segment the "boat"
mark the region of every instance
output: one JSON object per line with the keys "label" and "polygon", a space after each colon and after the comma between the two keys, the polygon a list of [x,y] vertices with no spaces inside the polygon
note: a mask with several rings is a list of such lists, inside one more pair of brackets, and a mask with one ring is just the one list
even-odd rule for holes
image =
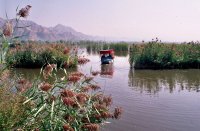
{"label": "boat", "polygon": [[114,59],[114,50],[112,49],[108,49],[110,50],[100,50],[101,60],[101,64],[108,64],[113,63]]}

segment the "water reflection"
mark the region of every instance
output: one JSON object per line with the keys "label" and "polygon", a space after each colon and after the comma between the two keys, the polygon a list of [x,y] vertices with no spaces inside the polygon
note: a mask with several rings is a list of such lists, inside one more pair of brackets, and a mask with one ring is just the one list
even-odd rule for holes
{"label": "water reflection", "polygon": [[[12,75],[10,76],[14,78],[15,77],[21,77],[31,81],[32,80],[33,80],[39,76],[41,71],[40,69],[31,69],[17,68],[18,69],[13,69],[11,72]],[[58,78],[60,78],[64,76],[65,76],[65,74],[63,70],[58,70],[56,74]],[[77,71],[77,68],[71,68],[73,69],[68,69],[65,71],[70,72]]]}
{"label": "water reflection", "polygon": [[100,75],[101,77],[112,78],[114,73],[114,68],[113,64],[102,64],[101,67],[101,71]]}
{"label": "water reflection", "polygon": [[172,92],[176,91],[186,90],[191,91],[197,91],[198,93],[200,86],[200,70],[130,70],[129,73],[129,78],[128,85],[133,88],[133,89],[141,92],[141,93],[145,92],[147,93],[154,94],[159,92],[163,90],[169,90],[170,93],[174,93]]}

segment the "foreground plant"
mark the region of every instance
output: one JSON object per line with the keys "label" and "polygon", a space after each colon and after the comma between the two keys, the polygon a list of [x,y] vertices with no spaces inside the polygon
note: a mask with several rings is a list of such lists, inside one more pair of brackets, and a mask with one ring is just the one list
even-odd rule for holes
{"label": "foreground plant", "polygon": [[17,12],[16,14],[15,25],[12,23],[15,23],[11,20],[7,19],[2,28],[1,30],[0,28],[0,64],[3,63],[5,63],[6,56],[9,49],[9,45],[12,44],[13,40],[20,37],[21,36],[15,36],[14,34],[18,28],[24,28],[27,26],[21,27],[18,26],[20,18],[25,18],[27,17],[32,6],[28,5],[27,6],[18,11],[18,7],[16,10]]}
{"label": "foreground plant", "polygon": [[29,115],[26,120],[22,128],[28,130],[34,129],[45,130],[54,130],[77,131],[81,130],[90,131],[98,131],[100,127],[100,124],[104,123],[108,118],[118,119],[122,112],[122,108],[117,108],[112,112],[110,111],[110,107],[112,103],[112,99],[111,96],[106,96],[100,91],[96,91],[101,88],[93,81],[93,77],[89,77],[79,72],[75,72],[70,74],[66,74],[63,78],[57,78],[55,71],[56,67],[52,70],[48,70],[51,72],[45,72],[49,67],[47,66],[43,71],[44,81],[35,81],[32,88],[27,88],[22,94],[27,98],[23,105],[30,104],[34,106],[27,111]]}
{"label": "foreground plant", "polygon": [[3,68],[5,67],[0,67],[0,130],[5,131],[15,130],[16,129],[23,125],[24,121],[28,116],[29,115],[27,111],[31,106],[32,105],[28,104],[24,105],[23,103],[25,100],[25,98],[19,94],[15,92],[13,92],[13,87],[17,84],[14,84],[14,82],[10,80],[10,71],[5,69]]}

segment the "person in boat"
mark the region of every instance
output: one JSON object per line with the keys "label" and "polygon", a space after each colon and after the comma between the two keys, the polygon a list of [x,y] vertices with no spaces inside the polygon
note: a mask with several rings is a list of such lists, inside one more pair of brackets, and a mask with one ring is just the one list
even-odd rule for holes
{"label": "person in boat", "polygon": [[108,57],[109,59],[113,59],[112,55],[110,53]]}
{"label": "person in boat", "polygon": [[101,61],[105,59],[107,57],[104,55],[101,56]]}
{"label": "person in boat", "polygon": [[109,55],[105,56],[107,55],[102,55],[101,60],[106,59],[104,58],[109,59],[113,59],[112,55],[110,53]]}

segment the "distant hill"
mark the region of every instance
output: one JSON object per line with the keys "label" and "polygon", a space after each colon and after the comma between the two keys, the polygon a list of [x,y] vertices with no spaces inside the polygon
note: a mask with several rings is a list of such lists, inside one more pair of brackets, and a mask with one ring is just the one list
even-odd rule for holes
{"label": "distant hill", "polygon": [[[56,41],[60,40],[69,41],[88,40],[95,40],[96,38],[92,36],[87,35],[77,31],[70,27],[69,27],[59,24],[54,27],[46,27],[39,25],[36,23],[32,21],[24,20],[20,20],[18,26],[20,27],[29,26],[25,28],[18,28],[16,32],[14,32],[14,36],[21,36],[20,38],[23,40],[33,40],[50,41]],[[4,25],[5,21],[4,19],[0,18],[0,27],[2,27]],[[11,19],[12,22],[15,26],[16,21],[15,19]]]}

